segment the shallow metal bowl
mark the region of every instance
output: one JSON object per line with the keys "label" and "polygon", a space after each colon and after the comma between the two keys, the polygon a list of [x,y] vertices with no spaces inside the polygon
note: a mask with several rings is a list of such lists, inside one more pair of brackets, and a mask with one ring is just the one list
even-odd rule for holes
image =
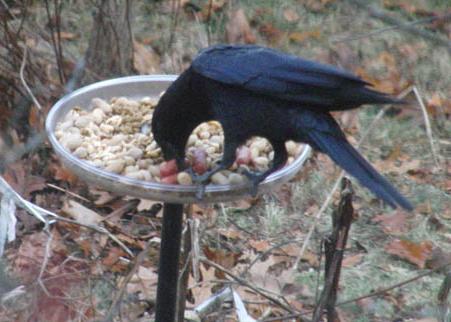
{"label": "shallow metal bowl", "polygon": [[[133,99],[139,99],[146,96],[151,97],[157,97],[176,79],[178,75],[153,75],[151,76],[136,76],[119,78],[100,82],[81,88],[61,98],[52,108],[46,119],[46,130],[50,143],[66,167],[86,182],[96,185],[106,190],[123,195],[174,203],[187,203],[200,202],[196,197],[198,187],[194,185],[184,185],[164,184],[133,179],[125,176],[112,173],[96,167],[84,160],[79,159],[71,154],[68,150],[63,147],[54,135],[56,125],[73,107],[78,106],[88,108],[92,99],[97,97],[108,100],[113,97],[123,96]],[[311,148],[306,145],[294,162],[269,176],[259,187],[259,192],[266,192],[278,185],[289,180],[299,171],[310,154]],[[245,184],[239,185],[215,185],[211,184],[206,186],[205,194],[201,202],[214,202],[235,200],[242,198],[249,190],[249,185]]]}

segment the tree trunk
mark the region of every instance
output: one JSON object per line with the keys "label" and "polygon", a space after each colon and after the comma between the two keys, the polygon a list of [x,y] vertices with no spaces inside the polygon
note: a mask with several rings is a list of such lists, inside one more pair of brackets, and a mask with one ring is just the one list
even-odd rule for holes
{"label": "tree trunk", "polygon": [[83,69],[79,83],[83,85],[104,79],[129,75],[134,73],[133,64],[133,37],[131,29],[131,4],[132,0],[98,0],[96,10],[93,16],[94,21],[88,48],[86,52]]}

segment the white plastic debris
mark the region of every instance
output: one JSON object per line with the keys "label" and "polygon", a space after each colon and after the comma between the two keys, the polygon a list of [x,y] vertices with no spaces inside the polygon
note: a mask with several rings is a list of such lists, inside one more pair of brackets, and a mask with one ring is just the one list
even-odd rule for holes
{"label": "white plastic debris", "polygon": [[256,322],[256,320],[250,316],[247,312],[243,302],[237,292],[233,290],[233,298],[235,307],[239,322]]}
{"label": "white plastic debris", "polygon": [[17,221],[15,215],[16,207],[13,199],[8,197],[4,195],[1,200],[0,205],[0,258],[3,254],[6,243],[15,240],[16,235],[15,232],[15,228]]}

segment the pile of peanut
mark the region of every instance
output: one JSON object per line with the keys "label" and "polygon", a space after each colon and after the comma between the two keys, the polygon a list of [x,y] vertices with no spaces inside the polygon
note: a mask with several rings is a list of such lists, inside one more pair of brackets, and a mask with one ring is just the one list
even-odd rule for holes
{"label": "pile of peanut", "polygon": [[[191,176],[186,172],[178,172],[174,161],[164,162],[160,148],[153,139],[152,133],[144,134],[140,131],[143,124],[151,122],[153,110],[157,103],[157,99],[146,97],[136,100],[129,99],[125,97],[113,98],[108,102],[100,98],[94,98],[88,108],[78,106],[73,108],[56,126],[55,135],[61,144],[75,156],[107,171],[139,180],[167,183],[192,184]],[[189,137],[187,148],[187,157],[195,171],[200,174],[212,168],[215,163],[221,159],[223,147],[223,133],[219,122],[212,121],[198,126]],[[210,180],[212,184],[238,184],[244,182],[245,177],[235,171],[240,166],[244,166],[253,171],[263,171],[267,169],[273,157],[272,147],[265,138],[253,138],[237,151],[237,160],[230,170],[221,171],[212,176]],[[300,153],[301,146],[289,140],[286,144],[289,155],[288,164]]]}

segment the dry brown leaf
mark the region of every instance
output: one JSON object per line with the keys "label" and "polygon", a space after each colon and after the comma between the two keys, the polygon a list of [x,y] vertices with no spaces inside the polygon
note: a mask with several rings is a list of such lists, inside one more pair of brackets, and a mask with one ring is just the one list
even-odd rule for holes
{"label": "dry brown leaf", "polygon": [[156,291],[158,278],[158,274],[152,270],[141,265],[138,269],[137,273],[133,275],[131,279],[127,285],[127,293],[138,293],[141,300],[154,300],[156,297]]}
{"label": "dry brown leaf", "polygon": [[201,14],[203,21],[207,21],[211,17],[212,13],[218,12],[222,10],[227,2],[227,0],[208,0],[210,1],[206,1],[205,5],[202,7]]}
{"label": "dry brown leaf", "polygon": [[294,243],[290,243],[279,248],[276,252],[280,251],[284,254],[291,257],[295,258],[299,255],[300,251],[300,249],[299,245]]}
{"label": "dry brown leaf", "polygon": [[119,272],[123,272],[129,269],[129,266],[125,261],[121,260],[121,257],[126,257],[127,255],[123,250],[117,247],[112,247],[109,251],[107,256],[106,257],[102,259],[102,264],[108,267],[111,271],[116,273]]}
{"label": "dry brown leaf", "polygon": [[43,232],[26,235],[22,238],[21,244],[17,252],[13,266],[16,275],[23,279],[24,283],[32,282],[39,270],[40,264],[38,263],[42,263],[45,255],[45,246],[49,236]]}
{"label": "dry brown leaf", "polygon": [[34,105],[33,105],[29,112],[28,119],[28,123],[30,126],[32,128],[37,131],[42,130],[43,128],[43,123],[42,112]]}
{"label": "dry brown leaf", "polygon": [[103,206],[115,199],[118,197],[114,195],[109,192],[95,188],[90,188],[89,193],[90,191],[90,195],[91,195],[95,198],[94,203],[97,206]]}
{"label": "dry brown leaf", "polygon": [[63,181],[67,182],[72,185],[76,184],[78,181],[78,177],[69,170],[67,169],[62,165],[55,162],[56,163],[51,163],[49,166],[49,171],[51,172],[55,180]]}
{"label": "dry brown leaf", "polygon": [[407,217],[405,213],[401,210],[397,210],[391,214],[383,214],[376,216],[372,219],[373,222],[380,223],[382,229],[385,233],[390,234],[399,234],[403,233],[407,231],[409,227],[408,226]]}
{"label": "dry brown leaf", "polygon": [[408,240],[400,240],[398,239],[391,242],[385,246],[385,250],[390,254],[396,256],[409,262],[417,266],[422,269],[425,267],[426,260],[431,257],[432,251],[432,242],[428,241],[424,241],[420,243],[416,243]]}
{"label": "dry brown leaf", "polygon": [[257,252],[263,252],[270,248],[270,243],[266,240],[255,240],[251,239],[250,241],[249,239],[249,245]]}
{"label": "dry brown leaf", "polygon": [[[210,260],[218,264],[227,269],[231,269],[236,265],[238,260],[242,253],[236,253],[228,251],[224,249],[216,249],[208,247],[204,247],[203,251],[206,257]],[[223,272],[217,271],[218,278],[224,278],[225,276]]]}
{"label": "dry brown leaf", "polygon": [[284,33],[279,29],[269,22],[262,24],[259,28],[259,32],[270,42],[274,44],[280,41],[284,35]]}
{"label": "dry brown leaf", "polygon": [[430,256],[427,260],[426,263],[426,267],[430,269],[434,269],[444,265],[447,263],[451,262],[451,252],[446,252],[444,251],[440,248],[435,248]]}
{"label": "dry brown leaf", "polygon": [[309,39],[319,39],[321,35],[321,33],[319,29],[314,30],[299,32],[291,32],[288,36],[288,37],[290,41],[300,43],[305,41]]}
{"label": "dry brown leaf", "polygon": [[[349,70],[354,70],[355,66],[360,64],[360,58],[357,52],[352,48],[350,44],[346,43],[337,43],[331,48],[326,52],[322,54],[326,57],[321,60],[328,62],[333,65],[336,65]],[[317,58],[321,61],[320,57]]]}
{"label": "dry brown leaf", "polygon": [[[78,39],[79,37],[79,35],[74,33],[62,31],[59,33],[59,37],[63,40],[71,40]],[[57,33],[56,35],[55,33],[55,37],[58,37]]]}
{"label": "dry brown leaf", "polygon": [[361,262],[363,258],[363,254],[356,254],[354,255],[347,256],[343,259],[342,266],[345,267],[353,267],[360,263],[362,263]]}
{"label": "dry brown leaf", "polygon": [[193,305],[196,306],[204,301],[209,298],[212,294],[212,284],[208,283],[208,281],[216,280],[215,273],[215,268],[211,267],[207,267],[202,264],[199,268],[202,278],[203,283],[197,283],[194,279],[191,274],[189,275],[188,288],[190,290],[191,294],[194,299]]}
{"label": "dry brown leaf", "polygon": [[442,97],[439,93],[435,92],[429,100],[427,100],[426,108],[429,116],[434,117],[439,117],[443,115],[444,114],[450,114],[451,112],[451,99],[446,99]]}
{"label": "dry brown leaf", "polygon": [[328,4],[332,3],[336,0],[303,0],[304,5],[312,11],[315,12],[323,12]]}
{"label": "dry brown leaf", "polygon": [[398,174],[410,174],[414,175],[421,170],[421,161],[418,159],[414,159],[410,160],[404,160],[400,161],[396,160],[390,161],[392,160],[378,160],[374,162],[375,167],[382,169],[386,172],[390,172]]}
{"label": "dry brown leaf", "polygon": [[[29,295],[34,297],[35,301],[31,308],[31,315],[28,320],[33,321],[43,321],[54,322],[65,321],[74,319],[76,314],[81,312],[79,307],[73,302],[67,301],[67,294],[73,295],[84,286],[84,276],[82,272],[86,272],[86,266],[79,261],[75,261],[68,259],[66,254],[58,255],[55,251],[49,259],[46,268],[46,272],[43,277],[43,282],[50,297],[40,287]],[[86,317],[93,316],[85,310],[83,313]]]}
{"label": "dry brown leaf", "polygon": [[96,225],[103,220],[103,217],[99,215],[95,212],[75,201],[71,200],[66,200],[61,210],[63,212],[82,224],[89,225]]}
{"label": "dry brown leaf", "polygon": [[44,178],[28,174],[30,170],[24,162],[25,161],[18,161],[8,165],[5,172],[3,174],[4,179],[10,184],[13,189],[27,199],[29,198],[32,192],[39,191],[46,188],[46,182]]}
{"label": "dry brown leaf", "polygon": [[254,205],[256,204],[258,198],[250,197],[244,197],[246,198],[235,201],[231,202],[231,206],[230,207],[235,209],[236,210],[246,210],[250,208]]}
{"label": "dry brown leaf", "polygon": [[218,230],[218,233],[228,239],[236,240],[237,239],[242,238],[242,234],[240,231],[233,229],[222,229],[222,228]]}
{"label": "dry brown leaf", "polygon": [[134,48],[134,67],[139,73],[144,75],[149,74],[154,74],[160,72],[160,57],[151,47],[147,47],[135,41],[133,44]]}
{"label": "dry brown leaf", "polygon": [[[303,255],[301,259],[302,262],[307,262],[310,266],[314,267],[318,267],[319,263],[318,255],[308,250],[305,250]],[[297,257],[299,255],[299,251],[298,251],[295,256],[291,256],[293,257]]]}
{"label": "dry brown leaf", "polygon": [[274,260],[274,256],[270,256],[266,261],[259,261],[254,264],[249,271],[250,278],[255,284],[268,290],[273,292],[280,293],[281,289],[283,286],[274,275],[269,272],[270,268],[274,265],[277,264]]}
{"label": "dry brown leaf", "polygon": [[280,203],[282,207],[289,207],[290,204],[291,206],[292,198],[292,186],[287,184],[282,184],[279,188],[274,190],[273,193],[274,195]]}
{"label": "dry brown leaf", "polygon": [[[356,67],[354,72],[364,80],[369,83],[377,90],[382,92],[391,94],[394,93],[399,92],[399,89],[401,86],[399,78],[399,73],[394,73],[392,77],[380,78],[376,78],[370,75],[364,68],[360,67]],[[374,60],[382,64],[384,63],[379,61],[379,60]]]}
{"label": "dry brown leaf", "polygon": [[295,10],[288,8],[283,11],[283,17],[284,17],[286,21],[290,22],[294,22],[298,21],[300,17],[299,17],[298,13]]}
{"label": "dry brown leaf", "polygon": [[111,231],[116,231],[115,236],[118,239],[130,248],[133,248],[141,250],[145,248],[145,242],[135,237],[125,234],[127,233],[119,232],[120,230],[121,232],[121,227],[117,225],[113,224],[108,221],[104,221],[105,226]]}
{"label": "dry brown leaf", "polygon": [[256,42],[256,38],[251,29],[250,25],[246,16],[243,9],[241,8],[229,14],[228,21],[226,28],[226,39],[228,43],[242,43],[251,44]]}
{"label": "dry brown leaf", "polygon": [[161,205],[161,202],[159,202],[151,200],[144,199],[140,199],[139,202],[139,204],[137,206],[137,210],[141,212],[142,211],[147,211],[152,209],[156,207],[156,205]]}
{"label": "dry brown leaf", "polygon": [[92,249],[92,240],[84,238],[82,239],[76,240],[77,243],[80,248],[83,252],[83,254],[85,257],[89,257],[91,255]]}

